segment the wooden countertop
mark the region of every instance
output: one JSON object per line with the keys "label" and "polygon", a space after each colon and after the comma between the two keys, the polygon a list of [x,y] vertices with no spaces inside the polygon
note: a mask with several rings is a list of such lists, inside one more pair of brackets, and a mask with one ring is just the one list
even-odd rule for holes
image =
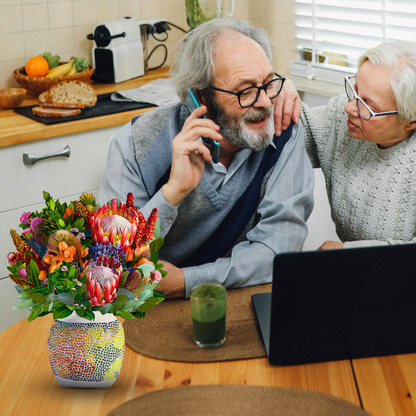
{"label": "wooden countertop", "polygon": [[[0,147],[37,140],[85,131],[127,123],[135,116],[149,110],[149,108],[146,108],[109,115],[57,124],[48,126],[18,114],[11,109],[0,109]],[[167,78],[169,68],[165,67],[150,71],[143,76],[117,84],[104,84],[92,83],[97,93],[102,94],[136,88],[158,78]],[[28,91],[25,101],[20,106],[36,105],[38,94]]]}

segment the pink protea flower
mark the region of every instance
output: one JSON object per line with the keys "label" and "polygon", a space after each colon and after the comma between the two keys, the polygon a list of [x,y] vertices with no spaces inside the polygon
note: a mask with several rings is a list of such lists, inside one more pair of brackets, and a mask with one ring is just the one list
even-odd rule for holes
{"label": "pink protea flower", "polygon": [[102,306],[107,303],[111,303],[117,296],[117,291],[119,286],[119,282],[122,274],[122,270],[121,268],[114,270],[106,265],[98,265],[88,269],[86,277],[87,291],[87,298],[90,302],[92,306]]}
{"label": "pink protea flower", "polygon": [[91,213],[90,220],[91,237],[94,244],[99,243],[106,245],[110,244],[117,244],[121,246],[123,251],[127,251],[133,243],[137,230],[137,214],[133,211],[127,208],[125,204],[118,203],[118,199],[112,199],[110,204],[105,205],[102,207]]}

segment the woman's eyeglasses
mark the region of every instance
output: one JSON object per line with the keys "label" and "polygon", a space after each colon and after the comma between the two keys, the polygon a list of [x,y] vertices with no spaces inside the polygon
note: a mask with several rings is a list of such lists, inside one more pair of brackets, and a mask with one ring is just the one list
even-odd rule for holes
{"label": "woman's eyeglasses", "polygon": [[[345,88],[347,97],[349,101],[356,100],[357,108],[360,115],[364,120],[369,121],[372,117],[379,116],[398,114],[398,111],[394,111],[375,113],[357,94],[354,88],[355,82],[355,75],[352,76],[347,76],[343,79],[345,79]],[[350,83],[353,78],[354,80],[354,84]]]}

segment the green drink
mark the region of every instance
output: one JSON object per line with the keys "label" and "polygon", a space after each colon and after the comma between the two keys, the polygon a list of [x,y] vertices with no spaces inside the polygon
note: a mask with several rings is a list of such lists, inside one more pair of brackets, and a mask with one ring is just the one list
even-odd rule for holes
{"label": "green drink", "polygon": [[199,348],[215,348],[221,346],[225,340],[225,325],[226,303],[226,297],[227,293],[225,288],[221,284],[213,283],[207,283],[196,286],[192,288],[190,294],[191,308],[195,342]]}

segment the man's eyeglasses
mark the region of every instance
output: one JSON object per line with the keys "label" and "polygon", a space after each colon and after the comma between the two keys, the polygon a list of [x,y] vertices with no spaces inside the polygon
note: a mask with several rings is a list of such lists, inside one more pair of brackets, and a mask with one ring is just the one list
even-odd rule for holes
{"label": "man's eyeglasses", "polygon": [[269,82],[259,87],[255,86],[249,87],[237,92],[234,92],[221,89],[215,87],[211,87],[211,89],[222,92],[232,94],[237,96],[240,107],[246,108],[252,106],[257,100],[262,90],[266,93],[267,97],[271,100],[278,96],[282,89],[285,78],[275,73],[278,78],[274,78]]}
{"label": "man's eyeglasses", "polygon": [[[349,101],[356,100],[357,108],[360,115],[364,120],[369,121],[372,117],[379,116],[398,114],[398,111],[393,111],[376,113],[370,108],[368,106],[357,94],[354,88],[355,82],[355,75],[351,76],[345,76],[345,88],[347,97]],[[353,78],[354,80],[354,84],[350,83]]]}

